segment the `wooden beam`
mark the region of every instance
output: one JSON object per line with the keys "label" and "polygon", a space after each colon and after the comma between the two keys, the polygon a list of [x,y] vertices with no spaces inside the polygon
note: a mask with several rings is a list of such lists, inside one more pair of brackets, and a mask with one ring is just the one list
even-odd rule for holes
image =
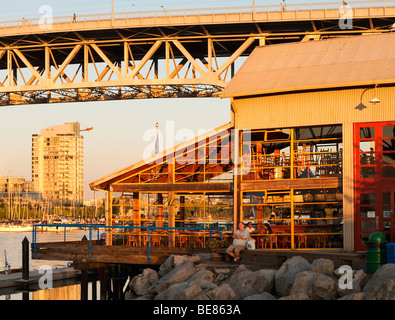
{"label": "wooden beam", "polygon": [[276,189],[281,190],[297,189],[316,188],[337,188],[342,187],[342,178],[326,178],[324,179],[302,179],[276,180],[254,181],[241,181],[241,191],[247,191],[270,190]]}
{"label": "wooden beam", "polygon": [[184,192],[202,192],[207,191],[216,192],[214,191],[223,192],[228,192],[232,190],[232,184],[229,182],[215,182],[211,183],[153,183],[149,184],[147,183],[125,184],[112,184],[113,192]]}

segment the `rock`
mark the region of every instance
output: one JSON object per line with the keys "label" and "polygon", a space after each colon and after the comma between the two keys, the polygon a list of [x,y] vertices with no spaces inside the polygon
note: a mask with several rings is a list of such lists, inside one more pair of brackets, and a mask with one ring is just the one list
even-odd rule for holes
{"label": "rock", "polygon": [[378,287],[367,293],[365,293],[365,299],[368,300],[395,300],[395,279],[393,278],[382,281]]}
{"label": "rock", "polygon": [[160,267],[158,273],[159,277],[161,277],[172,270],[175,266],[178,266],[188,262],[196,263],[194,262],[196,261],[200,262],[200,257],[196,255],[191,257],[186,256],[182,255],[171,255]]}
{"label": "rock", "polygon": [[353,293],[342,297],[337,300],[364,300],[364,297],[365,293],[361,292],[357,292],[359,293]]}
{"label": "rock", "polygon": [[154,299],[155,300],[191,300],[197,296],[202,290],[199,286],[195,284],[191,285],[188,283],[175,283],[169,287],[165,290],[159,293]]}
{"label": "rock", "polygon": [[381,296],[386,299],[390,299],[395,294],[392,292],[386,292],[383,290],[389,290],[392,288],[393,282],[388,280],[395,280],[395,264],[389,263],[382,266],[375,272],[371,278],[366,284],[363,289],[363,292],[366,293],[366,299],[375,299]]}
{"label": "rock", "polygon": [[302,271],[301,273],[297,274],[297,275],[290,291],[290,296],[295,300],[301,300],[300,297],[306,297],[311,300],[310,294],[311,296],[311,289],[317,277],[317,273],[312,271]]}
{"label": "rock", "polygon": [[137,276],[134,277],[131,281],[129,285],[129,288],[137,295],[142,296],[148,294],[148,291],[151,286],[157,282],[158,278],[157,272],[155,270],[148,268],[146,268],[141,275]]}
{"label": "rock", "polygon": [[361,292],[367,281],[367,276],[363,269],[357,271],[353,271],[353,275],[351,284],[351,288],[340,288],[340,280],[342,283],[346,281],[344,279],[344,281],[340,278],[339,277],[338,288],[338,295],[341,297],[355,293],[357,293]]}
{"label": "rock", "polygon": [[275,297],[271,294],[267,292],[263,292],[259,294],[255,294],[244,298],[243,300],[276,300],[276,297]]}
{"label": "rock", "polygon": [[295,256],[283,263],[279,270],[275,272],[275,289],[276,293],[279,297],[288,296],[289,294],[297,274],[308,269],[310,265],[307,260],[299,256]]}
{"label": "rock", "polygon": [[300,273],[296,276],[295,281],[290,291],[289,300],[307,300],[311,299],[316,300],[333,300],[337,298],[337,282],[332,278],[323,274],[309,270]]}
{"label": "rock", "polygon": [[212,272],[206,269],[201,269],[192,275],[188,280],[188,282],[190,282],[196,280],[206,280],[210,282],[213,282],[215,278],[215,274]]}
{"label": "rock", "polygon": [[214,273],[218,275],[219,274],[229,274],[231,270],[228,268],[223,268],[221,269],[216,269],[215,268]]}
{"label": "rock", "polygon": [[246,270],[247,271],[241,271],[234,274],[230,277],[228,282],[231,287],[235,290],[240,297],[242,299],[248,296],[265,292],[272,292],[274,287],[274,277],[276,270],[266,269],[262,269],[254,272]]}
{"label": "rock", "polygon": [[337,299],[337,283],[332,277],[322,274],[318,273],[312,287],[312,298],[315,299],[333,300]]}
{"label": "rock", "polygon": [[155,284],[149,288],[149,292],[158,293],[165,290],[173,284],[175,283],[182,282],[192,276],[196,271],[192,262],[186,260],[183,264],[177,265],[169,272],[164,275],[165,276],[160,277],[156,284]]}
{"label": "rock", "polygon": [[334,262],[328,259],[321,258],[313,261],[308,270],[309,270],[320,273],[325,275],[332,276],[334,271]]}
{"label": "rock", "polygon": [[240,299],[239,295],[235,292],[229,284],[225,283],[206,293],[205,295],[208,299],[213,300],[238,300]]}

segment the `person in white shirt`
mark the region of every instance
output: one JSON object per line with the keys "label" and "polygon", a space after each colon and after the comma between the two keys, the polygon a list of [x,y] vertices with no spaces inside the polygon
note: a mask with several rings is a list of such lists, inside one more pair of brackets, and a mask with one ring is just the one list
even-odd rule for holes
{"label": "person in white shirt", "polygon": [[227,254],[234,258],[234,262],[240,262],[240,256],[239,258],[240,251],[246,248],[247,241],[249,240],[250,235],[244,224],[240,222],[238,227],[239,227],[233,235],[233,241],[232,245],[229,246],[226,251]]}
{"label": "person in white shirt", "polygon": [[256,229],[252,226],[252,222],[249,222],[247,228],[246,228],[249,232],[250,234],[254,232],[255,232]]}

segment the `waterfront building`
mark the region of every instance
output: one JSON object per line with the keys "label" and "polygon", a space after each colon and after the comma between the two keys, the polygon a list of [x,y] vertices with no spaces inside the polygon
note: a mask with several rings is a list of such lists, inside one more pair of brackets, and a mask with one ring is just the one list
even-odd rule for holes
{"label": "waterfront building", "polygon": [[83,204],[84,195],[83,188],[83,137],[80,133],[80,125],[77,121],[73,123],[67,123],[43,129],[37,134],[32,134],[32,179],[35,190],[42,193],[43,199],[57,204],[74,206]]}
{"label": "waterfront building", "polygon": [[[255,49],[222,93],[221,97],[230,99],[231,122],[205,134],[90,183],[92,190],[106,191],[106,223],[110,225],[141,225],[149,223],[161,226],[187,225],[191,215],[202,226],[214,225],[224,231],[235,228],[239,221],[252,222],[257,230],[257,248],[322,249],[340,249],[348,251],[365,251],[369,235],[376,230],[384,233],[388,241],[395,242],[395,68],[395,34],[386,33],[307,42],[262,46]],[[182,245],[180,237],[174,232],[169,235],[165,246]],[[262,235],[264,224],[269,224],[274,233],[269,237]],[[114,237],[108,237],[108,244],[112,243]]]}

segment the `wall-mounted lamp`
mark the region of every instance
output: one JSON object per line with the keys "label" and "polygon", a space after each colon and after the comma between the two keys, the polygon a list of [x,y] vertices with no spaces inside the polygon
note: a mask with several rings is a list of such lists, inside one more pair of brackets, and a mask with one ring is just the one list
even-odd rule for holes
{"label": "wall-mounted lamp", "polygon": [[377,86],[378,86],[376,83],[375,88],[375,97],[369,101],[369,102],[374,104],[382,102],[377,98]]}
{"label": "wall-mounted lamp", "polygon": [[[360,104],[355,107],[355,109],[362,110],[366,108],[367,108],[367,106],[363,104],[362,100],[365,92],[372,89],[373,88],[368,88],[364,90],[361,95],[361,99]],[[374,105],[381,102],[379,98],[377,98],[377,88],[378,84],[376,84],[374,90],[375,88],[375,97],[368,102],[372,103]]]}

